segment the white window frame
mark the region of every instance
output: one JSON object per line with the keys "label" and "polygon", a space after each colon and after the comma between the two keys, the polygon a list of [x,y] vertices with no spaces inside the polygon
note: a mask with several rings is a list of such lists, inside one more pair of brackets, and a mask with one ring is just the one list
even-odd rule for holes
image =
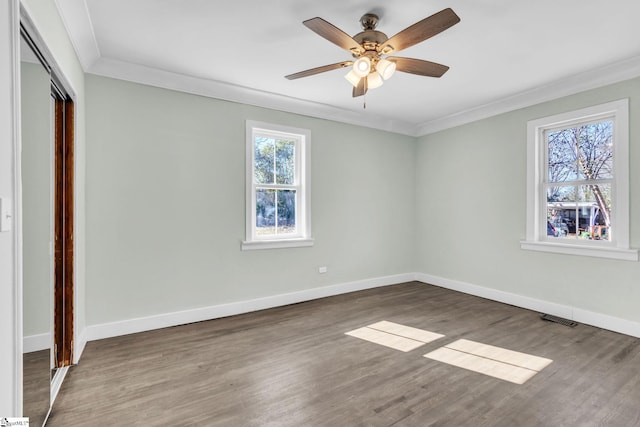
{"label": "white window frame", "polygon": [[[629,103],[628,98],[586,108],[529,121],[527,127],[527,205],[526,240],[521,242],[521,249],[529,250],[616,259],[638,261],[638,250],[629,248]],[[612,241],[556,239],[547,237],[547,197],[545,185],[547,177],[547,144],[545,138],[545,131],[561,128],[566,128],[605,119],[613,121],[614,152],[613,163],[614,177],[612,181]]]}
{"label": "white window frame", "polygon": [[[269,249],[313,246],[313,240],[311,236],[310,185],[310,153],[311,135],[310,130],[250,120],[246,120],[246,223],[245,238],[241,246],[242,250]],[[266,185],[256,183],[254,170],[255,166],[254,143],[256,135],[265,135],[295,141],[295,182],[293,186],[286,186],[296,190],[296,225],[297,233],[293,235],[269,236],[259,236],[256,232],[256,187],[267,187],[275,189],[279,185]]]}

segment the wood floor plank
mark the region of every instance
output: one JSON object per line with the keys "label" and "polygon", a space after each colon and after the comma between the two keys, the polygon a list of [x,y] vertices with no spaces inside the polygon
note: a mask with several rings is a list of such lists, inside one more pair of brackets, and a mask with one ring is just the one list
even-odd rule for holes
{"label": "wood floor plank", "polygon": [[[583,325],[572,328],[540,320],[537,313],[428,285],[415,282],[378,288],[232,317],[91,342],[87,344],[79,365],[71,367],[54,406],[47,426],[161,426],[178,425],[201,426],[474,426],[640,426],[640,348],[639,339]],[[421,357],[460,338],[551,359],[553,362],[521,386]],[[412,352],[405,353],[366,343],[343,333],[384,320],[446,335]]]}
{"label": "wood floor plank", "polygon": [[30,424],[34,426],[42,426],[48,412],[50,404],[50,375],[51,369],[50,354],[50,350],[41,350],[23,354],[23,415],[29,418]]}

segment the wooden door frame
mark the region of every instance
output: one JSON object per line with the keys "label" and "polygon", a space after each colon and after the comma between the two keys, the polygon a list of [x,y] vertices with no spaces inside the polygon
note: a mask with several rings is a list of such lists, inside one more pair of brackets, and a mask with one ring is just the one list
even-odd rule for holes
{"label": "wooden door frame", "polygon": [[58,368],[71,365],[73,361],[74,325],[74,185],[74,104],[71,99],[61,94],[55,99],[54,156],[54,304],[54,366]]}

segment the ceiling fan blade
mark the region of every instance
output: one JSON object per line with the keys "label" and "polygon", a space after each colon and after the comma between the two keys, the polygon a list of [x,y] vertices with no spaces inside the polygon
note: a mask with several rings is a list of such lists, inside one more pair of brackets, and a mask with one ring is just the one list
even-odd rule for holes
{"label": "ceiling fan blade", "polygon": [[365,95],[367,91],[367,78],[363,76],[358,83],[358,85],[353,88],[353,98]]}
{"label": "ceiling fan blade", "polygon": [[310,69],[292,74],[285,76],[286,79],[292,80],[317,74],[329,71],[340,68],[344,68],[352,65],[354,61],[344,61],[338,63],[332,64]]}
{"label": "ceiling fan blade", "polygon": [[388,57],[387,60],[394,62],[396,65],[396,70],[404,72],[423,76],[434,77],[440,77],[449,70],[448,66],[428,61],[410,58],[398,57]]}
{"label": "ceiling fan blade", "polygon": [[438,34],[454,25],[460,21],[460,19],[451,8],[447,8],[416,23],[393,36],[381,45],[380,52],[386,54],[400,51],[423,41]]}
{"label": "ceiling fan blade", "polygon": [[322,37],[342,48],[353,53],[359,54],[364,52],[364,48],[349,35],[333,25],[321,18],[316,17],[303,22],[304,25]]}

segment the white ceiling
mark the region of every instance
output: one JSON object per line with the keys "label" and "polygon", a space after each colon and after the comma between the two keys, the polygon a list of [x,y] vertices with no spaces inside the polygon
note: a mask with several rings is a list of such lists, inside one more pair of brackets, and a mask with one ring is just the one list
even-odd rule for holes
{"label": "white ceiling", "polygon": [[[325,0],[312,2],[297,0],[235,0],[226,2],[206,0],[55,0],[85,71],[179,90],[352,123],[413,135],[421,135],[451,126],[590,88],[640,75],[639,1],[557,0],[520,1],[508,0],[393,0]],[[366,12],[376,12],[381,18],[377,29],[391,36],[412,24],[449,6],[461,17],[461,22],[444,32],[396,55],[433,61],[451,66],[450,70],[440,79],[397,73],[380,88],[368,91],[365,110],[362,98],[352,98],[350,85],[343,77],[345,70],[337,70],[293,81],[286,80],[283,76],[299,71],[350,59],[350,55],[302,25],[302,21],[319,15],[352,36],[359,32],[359,18]]]}

